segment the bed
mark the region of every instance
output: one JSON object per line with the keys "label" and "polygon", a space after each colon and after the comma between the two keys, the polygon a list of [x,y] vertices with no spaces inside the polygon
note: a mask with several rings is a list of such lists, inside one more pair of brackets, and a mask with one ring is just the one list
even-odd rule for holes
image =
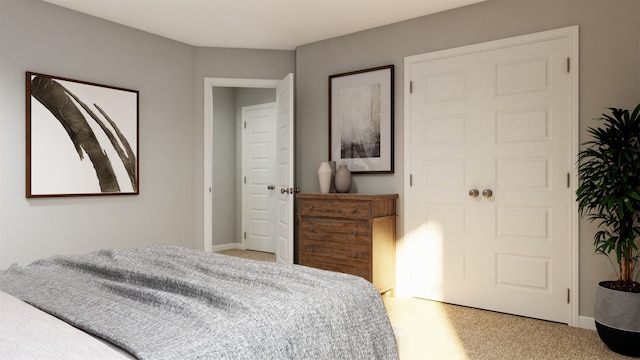
{"label": "bed", "polygon": [[398,354],[393,331],[380,296],[373,285],[359,277],[294,265],[269,263],[172,246],[157,245],[133,249],[105,250],[79,256],[59,256],[38,260],[26,266],[13,265],[0,273],[0,353],[2,359],[37,359],[44,352],[47,359],[219,359],[398,359]]}

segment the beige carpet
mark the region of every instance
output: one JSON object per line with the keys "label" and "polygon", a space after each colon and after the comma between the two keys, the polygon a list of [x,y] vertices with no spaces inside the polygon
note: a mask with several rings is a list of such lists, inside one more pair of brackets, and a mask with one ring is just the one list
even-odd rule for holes
{"label": "beige carpet", "polygon": [[430,301],[413,298],[392,297],[385,295],[383,299],[388,311],[391,322],[399,339],[400,360],[439,359],[523,359],[568,359],[591,359],[595,360],[622,359],[633,359],[611,352],[601,341],[595,331],[576,328],[561,324]]}
{"label": "beige carpet", "polygon": [[[423,359],[442,360],[491,360],[495,359],[544,360],[600,360],[633,359],[611,352],[601,341],[595,331],[576,328],[561,324],[493,312],[413,298],[393,297],[384,294],[383,299],[398,340],[401,360],[419,360]],[[223,254],[266,261],[275,261],[275,255],[256,251],[234,250],[225,250]]]}

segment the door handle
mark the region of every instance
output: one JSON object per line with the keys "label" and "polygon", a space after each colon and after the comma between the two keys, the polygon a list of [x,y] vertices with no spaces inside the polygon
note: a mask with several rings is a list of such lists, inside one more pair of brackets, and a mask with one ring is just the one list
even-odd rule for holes
{"label": "door handle", "polygon": [[273,190],[275,189],[275,185],[268,185],[267,188],[269,190]]}
{"label": "door handle", "polygon": [[280,190],[281,194],[294,194],[294,189],[292,188],[281,188]]}
{"label": "door handle", "polygon": [[479,196],[479,192],[478,189],[473,189],[469,190],[469,196],[473,197],[474,198]]}
{"label": "door handle", "polygon": [[493,193],[491,189],[485,189],[482,191],[482,195],[487,198],[489,198],[493,196]]}

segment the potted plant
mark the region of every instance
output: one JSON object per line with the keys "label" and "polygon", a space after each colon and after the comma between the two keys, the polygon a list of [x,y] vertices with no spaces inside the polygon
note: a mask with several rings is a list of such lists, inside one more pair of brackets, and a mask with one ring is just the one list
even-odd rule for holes
{"label": "potted plant", "polygon": [[618,280],[600,282],[596,296],[595,315],[596,327],[601,339],[611,350],[625,355],[640,357],[640,285],[636,268],[640,254],[639,248],[640,228],[640,104],[631,112],[625,109],[609,108],[611,114],[604,114],[599,120],[603,122],[601,127],[587,129],[593,139],[583,144],[585,148],[578,153],[578,174],[580,183],[576,193],[580,214],[598,223],[598,230],[594,236],[595,252],[608,256],[618,275]]}

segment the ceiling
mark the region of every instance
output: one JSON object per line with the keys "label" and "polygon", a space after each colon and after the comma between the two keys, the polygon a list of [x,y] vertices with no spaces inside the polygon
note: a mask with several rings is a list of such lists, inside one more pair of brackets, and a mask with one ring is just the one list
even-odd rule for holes
{"label": "ceiling", "polygon": [[472,4],[486,0],[44,0],[44,1],[194,46],[264,49],[293,50],[298,46],[355,32]]}

